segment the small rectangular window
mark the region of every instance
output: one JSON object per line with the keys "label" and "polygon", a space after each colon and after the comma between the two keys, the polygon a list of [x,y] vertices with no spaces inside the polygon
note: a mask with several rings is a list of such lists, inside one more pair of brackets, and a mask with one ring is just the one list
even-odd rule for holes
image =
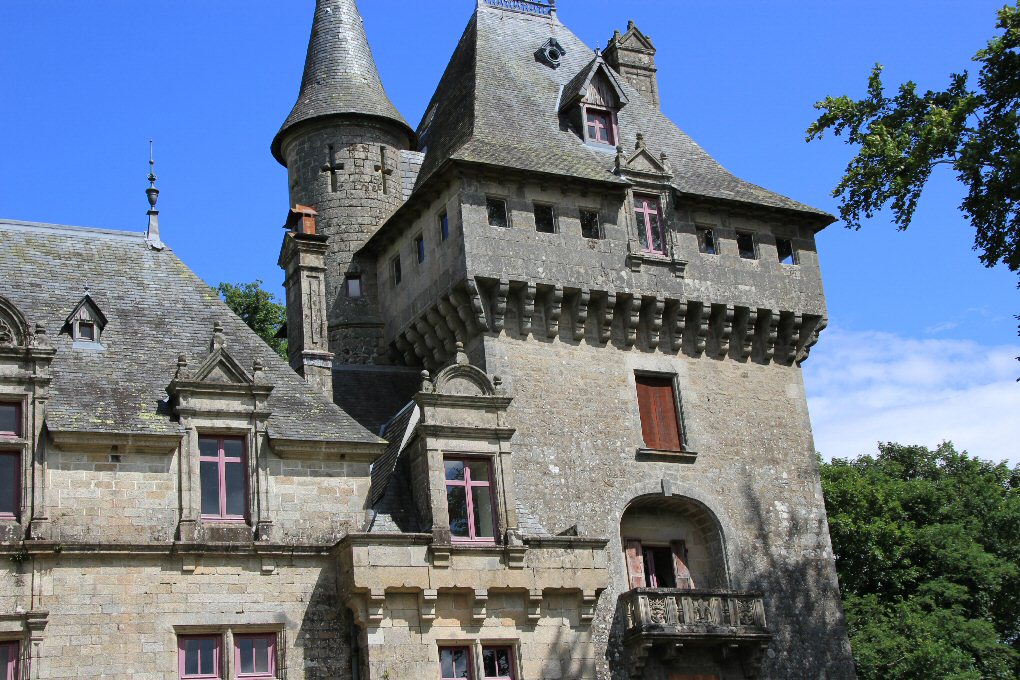
{"label": "small rectangular window", "polygon": [[663,225],[662,216],[660,212],[658,199],[652,196],[636,195],[634,201],[635,214],[639,239],[643,251],[652,254],[665,254],[665,235]]}
{"label": "small rectangular window", "polygon": [[349,274],[345,276],[345,287],[347,296],[351,298],[358,298],[362,296],[362,283],[361,276],[356,274]]}
{"label": "small rectangular window", "polygon": [[402,273],[400,256],[398,255],[392,258],[390,266],[393,285],[395,286],[400,284],[402,280]]}
{"label": "small rectangular window", "polygon": [[586,116],[586,137],[587,141],[613,146],[616,144],[613,117],[612,112],[605,110],[592,108],[588,107],[585,112]]}
{"label": "small rectangular window", "polygon": [[711,228],[697,228],[697,234],[699,251],[704,254],[713,255],[717,254],[714,232]]}
{"label": "small rectangular window", "polygon": [[602,232],[599,212],[595,210],[581,209],[580,216],[582,235],[584,238],[595,239],[602,239]]}
{"label": "small rectangular window", "polygon": [[234,635],[235,656],[234,654],[235,678],[249,680],[272,680],[276,674],[275,662],[276,652],[276,634],[260,634],[256,635]]}
{"label": "small rectangular window", "polygon": [[555,233],[555,215],[553,207],[549,205],[536,204],[534,207],[534,213],[537,232],[546,233]]}
{"label": "small rectangular window", "polygon": [[509,223],[506,200],[497,198],[487,198],[486,203],[488,222],[490,226],[501,228],[509,228]]}
{"label": "small rectangular window", "polygon": [[199,437],[200,457],[201,514],[203,518],[220,520],[237,521],[246,519],[247,492],[246,481],[245,444],[243,439],[223,437]]}
{"label": "small rectangular window", "polygon": [[683,451],[678,405],[673,378],[669,376],[637,375],[636,380],[638,401],[644,441],[646,448],[663,451]]}
{"label": "small rectangular window", "polygon": [[220,652],[221,636],[206,635],[204,636],[182,636],[178,638],[179,658],[179,677],[183,680],[218,680],[222,677],[221,672]]}
{"label": "small rectangular window", "polygon": [[793,265],[798,264],[795,250],[792,241],[788,239],[779,238],[776,240],[777,246],[777,252],[780,263],[784,264]]}
{"label": "small rectangular window", "polygon": [[492,491],[490,465],[487,460],[474,459],[444,459],[445,479],[452,540],[459,542],[481,542],[492,543],[495,538],[495,515]]}
{"label": "small rectangular window", "polygon": [[0,436],[8,436],[21,437],[21,408],[19,403],[0,402]]}
{"label": "small rectangular window", "polygon": [[418,264],[424,263],[426,255],[425,248],[425,243],[423,234],[418,234],[415,238],[415,250]]}
{"label": "small rectangular window", "polygon": [[441,239],[441,241],[446,241],[449,236],[449,217],[447,212],[443,211],[439,217],[439,224]]}
{"label": "small rectangular window", "polygon": [[18,520],[20,515],[20,464],[21,454],[16,452],[0,452],[0,520]]}
{"label": "small rectangular window", "polygon": [[515,680],[514,667],[514,657],[513,648],[506,646],[483,646],[482,651],[483,671],[485,680]]}
{"label": "small rectangular window", "polygon": [[741,258],[746,259],[757,259],[754,235],[750,232],[737,232],[737,239],[738,251]]}
{"label": "small rectangular window", "polygon": [[441,680],[473,679],[470,647],[463,647],[440,647],[439,654],[441,673]]}
{"label": "small rectangular window", "polygon": [[95,325],[93,322],[80,321],[78,324],[78,339],[85,341],[95,341],[96,336]]}
{"label": "small rectangular window", "polygon": [[19,644],[17,641],[0,642],[0,680],[16,680],[20,677],[18,672]]}

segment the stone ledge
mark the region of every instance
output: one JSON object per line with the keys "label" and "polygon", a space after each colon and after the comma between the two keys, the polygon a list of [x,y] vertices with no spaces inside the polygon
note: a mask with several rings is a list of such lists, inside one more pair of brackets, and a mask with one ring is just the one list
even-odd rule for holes
{"label": "stone ledge", "polygon": [[636,454],[637,460],[652,460],[691,464],[695,463],[698,456],[698,452],[688,451],[682,451],[666,450],[647,448],[638,448]]}

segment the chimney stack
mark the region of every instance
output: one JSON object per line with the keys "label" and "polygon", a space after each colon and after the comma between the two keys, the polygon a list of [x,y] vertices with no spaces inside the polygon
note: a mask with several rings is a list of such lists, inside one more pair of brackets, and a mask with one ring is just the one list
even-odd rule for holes
{"label": "chimney stack", "polygon": [[655,61],[656,50],[650,39],[637,28],[633,21],[629,21],[627,30],[622,36],[618,30],[608,43],[603,55],[607,64],[621,75],[651,103],[657,108],[661,108],[657,79]]}

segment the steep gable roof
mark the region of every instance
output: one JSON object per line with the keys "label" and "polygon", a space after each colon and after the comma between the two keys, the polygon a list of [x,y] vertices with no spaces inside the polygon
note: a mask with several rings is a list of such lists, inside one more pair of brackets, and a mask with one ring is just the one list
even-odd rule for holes
{"label": "steep gable roof", "polygon": [[[271,438],[377,444],[382,441],[302,379],[222,302],[217,294],[178,259],[169,248],[156,251],[148,246],[143,234],[0,220],[0,297],[7,298],[33,324],[43,324],[57,352],[52,362],[53,382],[45,421],[52,430],[61,431],[166,435],[181,432],[168,407],[166,389],[175,376],[179,354],[208,363],[209,373],[225,370],[242,380],[258,358],[263,364],[266,381],[274,386],[268,404],[272,413],[268,425]],[[101,351],[75,350],[71,337],[59,333],[69,309],[78,303],[87,284],[91,300],[109,317]],[[213,326],[220,321],[229,351],[229,359],[209,350]]]}

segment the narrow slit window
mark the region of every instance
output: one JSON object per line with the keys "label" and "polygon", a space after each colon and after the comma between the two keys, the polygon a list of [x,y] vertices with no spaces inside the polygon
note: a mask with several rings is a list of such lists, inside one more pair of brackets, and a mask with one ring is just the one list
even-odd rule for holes
{"label": "narrow slit window", "polygon": [[704,254],[713,255],[717,254],[714,231],[710,228],[697,228],[697,234],[699,251]]}
{"label": "narrow slit window", "polygon": [[789,239],[778,238],[776,242],[777,244],[777,252],[780,263],[790,265],[798,264],[795,250],[792,241]]}
{"label": "narrow slit window", "polygon": [[486,202],[488,225],[499,228],[509,228],[509,221],[506,200],[497,198],[487,198]]}
{"label": "narrow slit window", "polygon": [[644,442],[647,449],[678,452],[683,450],[678,404],[672,376],[637,375],[636,380],[638,401]]}
{"label": "narrow slit window", "polygon": [[439,217],[439,226],[441,241],[446,241],[449,236],[449,219],[448,212],[444,211]]}
{"label": "narrow slit window", "polygon": [[662,217],[659,207],[659,201],[656,197],[637,195],[635,199],[635,214],[639,240],[643,251],[652,254],[665,254],[665,238]]}
{"label": "narrow slit window", "polygon": [[0,520],[13,520],[17,521],[20,517],[20,471],[21,454],[16,452],[0,452]]}
{"label": "narrow slit window", "polygon": [[402,278],[402,273],[400,256],[398,255],[393,257],[390,265],[392,281],[394,286],[400,285]]}
{"label": "narrow slit window", "polygon": [[462,647],[441,647],[439,653],[441,680],[457,680],[466,679],[470,680],[473,678],[471,670],[472,662],[470,648],[466,646]]}
{"label": "narrow slit window", "polygon": [[471,542],[492,543],[495,539],[495,516],[492,490],[490,465],[488,461],[479,459],[446,459],[444,463],[448,507],[452,540],[459,542]]}
{"label": "narrow slit window", "polygon": [[222,437],[199,437],[200,457],[201,514],[203,518],[230,521],[243,521],[246,517],[247,493],[246,483],[245,446],[243,439]]}
{"label": "narrow slit window", "polygon": [[580,214],[581,229],[583,238],[596,239],[602,239],[602,232],[599,212],[595,210],[581,209]]}
{"label": "narrow slit window", "polygon": [[257,635],[234,635],[235,652],[234,656],[235,672],[235,678],[249,680],[272,680],[276,675],[276,634],[259,634]]}
{"label": "narrow slit window", "polygon": [[749,259],[753,260],[757,258],[754,236],[752,232],[737,232],[737,241],[739,256],[744,259]]}
{"label": "narrow slit window", "polygon": [[482,646],[483,676],[485,680],[515,680],[514,667],[514,656],[513,649],[508,646]]}
{"label": "narrow slit window", "polygon": [[221,667],[220,654],[221,636],[207,636],[183,636],[178,638],[179,658],[179,677],[183,680],[219,680],[222,676],[220,671]]}
{"label": "narrow slit window", "polygon": [[0,674],[0,679],[5,680],[16,680],[20,677],[18,665],[19,653],[19,643],[16,641],[5,641],[0,643]]}
{"label": "narrow slit window", "polygon": [[351,298],[360,298],[362,295],[362,280],[360,275],[352,274],[345,275],[345,284],[347,296]]}
{"label": "narrow slit window", "polygon": [[535,223],[537,232],[546,233],[555,233],[555,213],[553,207],[549,205],[536,204],[534,208]]}
{"label": "narrow slit window", "polygon": [[426,256],[424,236],[422,234],[418,234],[415,238],[415,250],[418,265],[424,263]]}

